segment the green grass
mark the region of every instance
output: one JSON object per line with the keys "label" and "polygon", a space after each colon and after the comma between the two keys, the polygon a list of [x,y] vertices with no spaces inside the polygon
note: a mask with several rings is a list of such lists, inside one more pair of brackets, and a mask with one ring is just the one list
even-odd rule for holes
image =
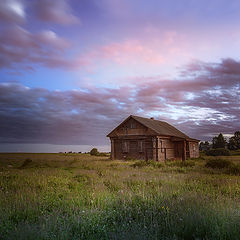
{"label": "green grass", "polygon": [[158,163],[135,160],[130,161],[110,160],[105,157],[94,157],[87,154],[0,154],[0,239],[96,239],[208,239],[240,239],[240,210],[239,206],[240,194],[240,177],[238,176],[240,157],[236,156],[218,157],[232,162],[231,167],[216,168],[206,167],[206,162],[216,158],[204,156],[196,160],[188,160],[184,163],[177,161],[171,161]]}

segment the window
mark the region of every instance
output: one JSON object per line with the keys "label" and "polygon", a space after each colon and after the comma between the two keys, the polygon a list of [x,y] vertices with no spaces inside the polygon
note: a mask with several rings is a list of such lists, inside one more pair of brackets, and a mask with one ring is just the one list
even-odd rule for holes
{"label": "window", "polygon": [[130,122],[130,128],[133,129],[135,128],[135,122]]}
{"label": "window", "polygon": [[144,142],[142,141],[138,141],[138,146],[139,152],[143,152],[143,150]]}
{"label": "window", "polygon": [[122,144],[122,152],[125,153],[129,152],[129,145],[127,141],[123,141]]}

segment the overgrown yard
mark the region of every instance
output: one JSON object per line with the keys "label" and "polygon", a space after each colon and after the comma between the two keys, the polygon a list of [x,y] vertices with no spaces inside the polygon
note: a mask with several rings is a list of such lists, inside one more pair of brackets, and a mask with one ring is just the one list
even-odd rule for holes
{"label": "overgrown yard", "polygon": [[95,157],[85,154],[0,154],[0,239],[99,239],[222,239],[240,239],[240,170],[239,166],[240,156],[232,156],[222,157],[218,159],[231,160],[230,164],[223,160],[219,165],[213,161],[206,166],[206,159],[216,159],[216,157],[206,157],[194,160],[188,160],[184,163],[171,161],[164,163],[133,161],[112,161],[103,157]]}

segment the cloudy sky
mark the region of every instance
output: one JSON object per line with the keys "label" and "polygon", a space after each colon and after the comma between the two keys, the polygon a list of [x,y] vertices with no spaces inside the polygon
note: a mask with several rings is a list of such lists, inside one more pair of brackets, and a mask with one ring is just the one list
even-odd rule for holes
{"label": "cloudy sky", "polygon": [[88,151],[94,145],[101,150],[110,151],[110,146],[106,135],[115,126],[131,114],[167,121],[180,129],[190,136],[202,140],[211,140],[213,136],[221,132],[228,136],[240,129],[240,14],[240,0],[232,0],[91,0],[0,0],[0,151],[29,151],[33,152]]}

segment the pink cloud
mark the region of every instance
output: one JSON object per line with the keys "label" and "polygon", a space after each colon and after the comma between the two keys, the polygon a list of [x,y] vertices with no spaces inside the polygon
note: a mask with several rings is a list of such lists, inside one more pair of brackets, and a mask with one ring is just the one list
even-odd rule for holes
{"label": "pink cloud", "polygon": [[93,62],[97,60],[104,59],[108,61],[113,61],[118,64],[125,65],[141,63],[155,64],[155,65],[164,63],[165,62],[165,58],[157,51],[148,46],[149,45],[144,44],[137,40],[125,40],[127,41],[110,43],[106,45],[100,46],[95,47],[95,48],[84,55],[83,57]]}

